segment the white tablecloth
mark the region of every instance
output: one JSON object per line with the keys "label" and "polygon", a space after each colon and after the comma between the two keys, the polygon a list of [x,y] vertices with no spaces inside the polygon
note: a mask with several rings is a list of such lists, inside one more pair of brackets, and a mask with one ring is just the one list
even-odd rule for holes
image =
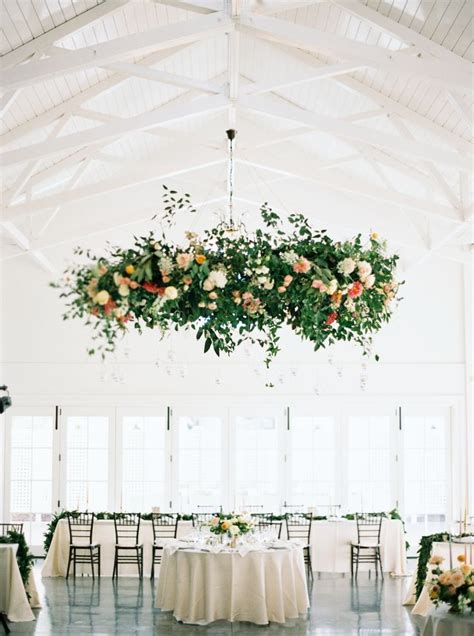
{"label": "white tablecloth", "polygon": [[176,619],[187,623],[204,625],[217,620],[246,621],[262,625],[272,622],[282,623],[305,614],[309,605],[304,562],[302,548],[289,545],[283,549],[250,551],[244,556],[233,550],[217,553],[186,549],[173,550],[165,547],[156,594],[156,607],[164,611],[172,611]]}
{"label": "white tablecloth", "polygon": [[[42,577],[66,576],[70,543],[67,519],[62,519],[58,522],[42,571]],[[93,541],[101,545],[101,576],[112,576],[114,559],[115,533],[113,520],[96,520],[94,524]],[[151,521],[141,521],[139,541],[144,547],[144,576],[149,576],[151,571],[153,534]],[[119,576],[138,576],[138,569],[135,564],[119,565]],[[179,522],[178,529],[178,537],[188,534],[192,528],[192,522]],[[91,574],[90,565],[77,564],[77,574]],[[97,576],[97,565],[94,570]]]}
{"label": "white tablecloth", "polygon": [[[357,540],[357,530],[355,521],[340,520],[342,521],[314,521],[312,528],[312,562],[314,571],[340,573],[350,572],[350,543]],[[384,572],[400,575],[406,573],[406,558],[405,539],[402,523],[398,520],[385,519],[382,524],[381,539],[381,553]],[[58,524],[42,571],[42,576],[66,576],[69,545],[69,533],[67,519],[61,519]],[[94,541],[101,544],[101,576],[112,576],[115,539],[113,520],[97,520],[94,525]],[[149,573],[151,568],[151,548],[153,539],[151,521],[141,521],[140,540],[144,545],[144,574]],[[137,567],[133,565],[120,565],[118,575],[137,576]],[[178,537],[183,537],[192,530],[192,523],[185,521],[178,524]],[[90,573],[90,566],[78,565],[77,573]],[[368,569],[369,565],[361,565],[360,570]],[[284,530],[281,537],[286,538],[286,530]]]}
{"label": "white tablecloth", "polygon": [[[429,597],[428,587],[425,585],[417,601],[416,598],[416,585],[417,571],[415,570],[411,579],[407,594],[403,604],[406,605],[413,605],[412,614],[426,616],[433,610],[434,606]],[[441,566],[442,569],[450,569],[450,563],[449,542],[434,542],[432,545],[431,556],[435,555],[443,557],[445,559]],[[465,553],[465,547],[461,544],[452,543],[452,554],[453,562],[452,567],[458,566],[457,555]],[[432,570],[435,566],[428,564],[428,569],[426,579],[429,582],[432,578]]]}
{"label": "white tablecloth", "polygon": [[474,617],[455,615],[438,611],[433,613],[429,616],[425,625],[422,631],[422,636],[472,636],[474,633]]}
{"label": "white tablecloth", "polygon": [[[341,573],[350,572],[350,548],[351,542],[357,542],[357,529],[355,521],[342,520],[340,521],[314,521],[312,528],[312,553],[313,567],[315,571]],[[384,519],[382,523],[381,536],[381,551],[382,565],[384,572],[402,575],[406,573],[406,553],[405,538],[401,521]],[[359,570],[368,569],[369,565],[361,565]]]}
{"label": "white tablecloth", "polygon": [[25,589],[16,560],[17,544],[0,544],[0,611],[6,614],[9,620],[13,622],[31,621],[36,620],[31,609]]}

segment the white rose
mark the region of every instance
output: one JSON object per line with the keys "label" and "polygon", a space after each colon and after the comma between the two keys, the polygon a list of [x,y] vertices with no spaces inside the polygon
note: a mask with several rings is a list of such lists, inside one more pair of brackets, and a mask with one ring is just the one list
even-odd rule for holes
{"label": "white rose", "polygon": [[269,272],[269,268],[266,266],[259,266],[261,267],[257,267],[255,271],[256,274],[268,274]]}
{"label": "white rose", "polygon": [[272,280],[268,280],[267,278],[267,280],[264,284],[264,288],[268,290],[269,290],[273,289],[274,285],[274,281]]}
{"label": "white rose", "polygon": [[357,263],[359,277],[362,282],[364,282],[367,277],[371,274],[372,270],[370,263],[366,261],[359,261],[358,265]]}
{"label": "white rose", "polygon": [[212,270],[210,273],[208,278],[213,282],[216,287],[220,288],[224,288],[227,282],[227,277],[225,273],[221,270]]}
{"label": "white rose", "polygon": [[125,284],[121,284],[118,289],[118,293],[123,297],[124,297],[128,296],[130,292],[129,287]]}
{"label": "white rose", "polygon": [[206,291],[211,291],[214,289],[215,285],[214,281],[212,280],[210,276],[204,280],[203,285],[203,289]]}
{"label": "white rose", "polygon": [[165,296],[169,299],[173,300],[177,298],[178,294],[178,290],[176,288],[172,286],[169,286],[165,288]]}
{"label": "white rose", "polygon": [[257,280],[260,285],[264,285],[267,281],[267,277],[265,276],[259,276],[258,275]]}
{"label": "white rose", "polygon": [[94,297],[93,302],[102,306],[106,305],[110,298],[109,294],[106,290],[102,290],[97,293]]}
{"label": "white rose", "polygon": [[113,277],[114,283],[118,286],[120,285],[120,281],[121,277],[119,273],[118,272],[114,272]]}
{"label": "white rose", "polygon": [[240,534],[240,529],[237,527],[239,526],[232,525],[228,530],[231,535],[235,536],[239,534]]}
{"label": "white rose", "polygon": [[375,284],[375,275],[373,274],[369,274],[366,278],[364,284],[365,288],[369,289],[370,288]]}
{"label": "white rose", "polygon": [[338,271],[346,275],[351,274],[355,269],[356,265],[355,261],[351,258],[346,258],[340,262],[337,267]]}
{"label": "white rose", "polygon": [[332,279],[328,285],[327,286],[326,294],[331,295],[336,292],[336,291],[338,287],[338,283],[336,279]]}

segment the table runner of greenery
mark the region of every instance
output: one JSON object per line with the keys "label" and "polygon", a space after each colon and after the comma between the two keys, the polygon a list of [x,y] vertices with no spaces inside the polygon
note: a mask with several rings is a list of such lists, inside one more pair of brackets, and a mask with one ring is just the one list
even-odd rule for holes
{"label": "table runner of greenery", "polygon": [[16,553],[16,557],[21,577],[24,585],[26,589],[34,558],[30,551],[23,533],[18,532],[14,530],[9,530],[4,536],[0,536],[0,544],[18,544],[18,548]]}
{"label": "table runner of greenery", "polygon": [[[45,533],[43,546],[46,555],[48,553],[58,521],[70,515],[74,516],[80,514],[78,510],[69,511],[63,510],[53,515]],[[405,532],[405,524],[397,509],[394,509],[388,512],[373,513],[366,513],[372,516],[382,516],[389,519],[400,520]],[[269,518],[275,521],[283,521],[296,513],[287,512],[282,514],[264,513],[256,513]],[[122,516],[127,513],[96,512],[94,517],[98,520],[111,520],[116,516]],[[316,515],[309,513],[303,513],[306,518],[311,517],[313,521],[319,521],[328,520],[327,516]],[[178,519],[184,521],[192,521],[195,515],[191,514],[186,514],[178,513]],[[347,520],[355,520],[358,513],[349,513],[340,517]],[[141,513],[141,519],[146,520],[151,520],[152,513]],[[175,516],[170,513],[160,513],[162,517],[171,516]],[[407,548],[410,546],[406,543]]]}

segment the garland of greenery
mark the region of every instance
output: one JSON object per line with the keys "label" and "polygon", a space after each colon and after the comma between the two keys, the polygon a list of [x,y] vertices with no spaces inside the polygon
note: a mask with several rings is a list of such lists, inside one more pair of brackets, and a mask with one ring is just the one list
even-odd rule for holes
{"label": "garland of greenery", "polygon": [[423,536],[420,540],[418,552],[418,558],[415,591],[416,589],[416,599],[418,599],[423,590],[428,571],[428,563],[430,558],[433,542],[446,542],[450,540],[450,533],[437,533],[435,534]]}
{"label": "garland of greenery", "polygon": [[[217,356],[222,352],[229,354],[245,340],[258,344],[266,349],[266,364],[278,351],[279,330],[285,324],[302,338],[311,341],[315,350],[338,341],[353,340],[368,350],[371,336],[391,317],[391,303],[396,298],[399,285],[393,277],[398,255],[385,255],[385,245],[374,232],[364,244],[360,235],[345,242],[334,241],[322,230],[314,230],[302,214],[293,214],[288,217],[290,233],[283,231],[280,217],[265,205],[260,209],[264,230],[236,235],[224,223],[205,231],[202,238],[188,231],[186,246],[180,246],[168,241],[165,234],[136,237],[133,248],[110,248],[107,255],[98,257],[80,248],[75,254],[89,258],[90,263],[74,265],[66,270],[63,282],[52,286],[62,289],[61,297],[67,299],[66,319],[80,318],[93,327],[98,345],[88,352],[105,354],[115,349],[117,340],[131,325],[141,333],[144,326],[160,329],[163,334],[172,330],[193,329],[197,338],[204,340],[204,353],[212,347]],[[190,204],[188,199],[174,197],[175,192],[166,190],[167,198],[166,218],[170,223],[176,211]]]}
{"label": "garland of greenery", "polygon": [[26,590],[34,558],[30,552],[24,534],[10,529],[4,536],[0,536],[0,543],[5,544],[18,544],[18,548],[16,553],[16,557],[21,577]]}
{"label": "garland of greenery", "polygon": [[[46,555],[48,553],[54,534],[58,522],[69,515],[73,517],[80,514],[78,510],[69,511],[63,510],[53,514],[45,532],[43,546]],[[405,532],[405,524],[397,509],[394,509],[389,512],[375,513],[367,513],[372,516],[383,516],[387,518],[401,520]],[[123,517],[126,513],[97,512],[94,517],[98,520],[112,520],[116,517]],[[271,513],[265,516],[273,521],[284,521],[293,514],[288,512],[278,515]],[[314,521],[320,521],[327,520],[328,516],[314,515],[305,513],[304,516],[309,519],[310,518]],[[185,521],[193,521],[195,515],[189,514],[178,513],[178,520]],[[349,513],[341,516],[344,520],[355,520],[358,513]],[[141,519],[149,521],[152,517],[152,513],[140,513]],[[164,517],[174,517],[169,513],[159,513]],[[407,550],[410,545],[407,543]],[[217,512],[216,515],[221,514]]]}

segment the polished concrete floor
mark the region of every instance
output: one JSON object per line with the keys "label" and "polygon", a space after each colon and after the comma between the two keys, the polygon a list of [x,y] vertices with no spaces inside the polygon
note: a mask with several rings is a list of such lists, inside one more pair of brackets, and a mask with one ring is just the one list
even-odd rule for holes
{"label": "polished concrete floor", "polygon": [[89,577],[66,580],[62,578],[49,578],[41,580],[39,568],[35,573],[42,601],[42,609],[36,612],[37,618],[36,623],[22,623],[10,624],[12,634],[46,634],[55,636],[116,635],[176,635],[211,634],[215,636],[238,634],[247,635],[284,634],[330,636],[414,635],[419,633],[419,628],[402,602],[409,580],[405,578],[393,579],[387,576],[383,583],[375,578],[369,579],[367,573],[359,574],[358,582],[352,582],[349,576],[333,575],[322,575],[314,580],[311,590],[311,607],[307,617],[282,625],[257,626],[246,623],[217,622],[205,627],[178,624],[171,614],[153,609],[154,587],[148,578],[141,583],[135,578],[121,578],[115,586],[108,577],[94,583]]}

